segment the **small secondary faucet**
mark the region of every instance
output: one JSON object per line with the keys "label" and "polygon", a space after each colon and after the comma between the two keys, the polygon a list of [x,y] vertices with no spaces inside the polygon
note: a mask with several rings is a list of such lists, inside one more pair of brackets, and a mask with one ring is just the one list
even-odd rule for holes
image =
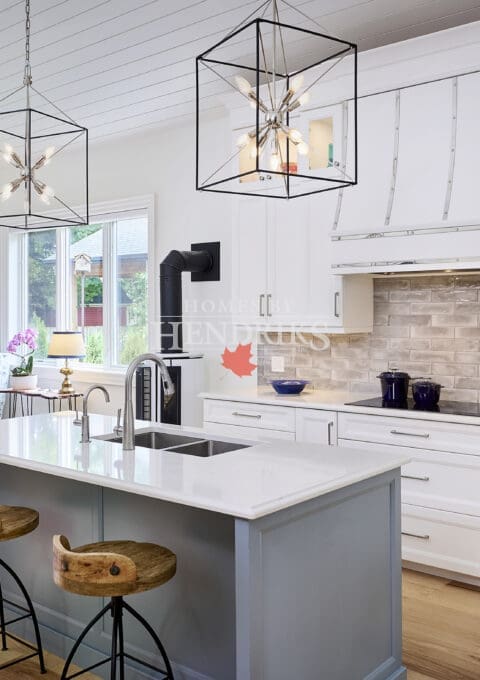
{"label": "small secondary faucet", "polygon": [[105,400],[108,404],[110,401],[110,397],[108,392],[104,386],[99,384],[94,384],[86,391],[83,400],[83,414],[81,420],[81,443],[86,443],[90,442],[89,418],[88,411],[88,399],[90,395],[94,390],[99,389],[105,394]]}
{"label": "small secondary faucet", "polygon": [[153,353],[144,353],[133,359],[129,365],[126,372],[125,381],[124,421],[123,424],[123,450],[127,451],[131,451],[135,449],[134,442],[134,416],[132,398],[133,380],[137,367],[145,361],[151,361],[157,364],[159,368],[166,402],[168,403],[175,393],[175,388],[165,363],[159,356]]}

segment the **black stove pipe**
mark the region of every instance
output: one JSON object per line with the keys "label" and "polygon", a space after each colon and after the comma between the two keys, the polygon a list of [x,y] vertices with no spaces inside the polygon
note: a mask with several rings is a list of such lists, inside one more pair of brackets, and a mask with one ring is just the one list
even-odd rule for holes
{"label": "black stove pipe", "polygon": [[172,250],[160,264],[160,273],[161,349],[161,353],[176,353],[183,352],[182,309],[182,272],[207,272],[213,267],[213,257],[207,250],[191,251],[184,251]]}

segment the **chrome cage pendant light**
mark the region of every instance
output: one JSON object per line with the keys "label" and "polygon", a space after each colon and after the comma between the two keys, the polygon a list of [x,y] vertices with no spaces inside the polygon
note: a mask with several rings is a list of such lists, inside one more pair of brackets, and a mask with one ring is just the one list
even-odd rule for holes
{"label": "chrome cage pendant light", "polygon": [[[0,226],[25,230],[42,229],[63,226],[79,226],[88,224],[88,129],[79,125],[33,86],[30,59],[30,0],[25,1],[25,62],[23,84],[0,100],[3,105],[8,101],[8,110],[0,110]],[[18,108],[17,96],[25,97],[25,108]],[[42,111],[38,110],[33,103],[37,97],[42,103]]]}
{"label": "chrome cage pendant light", "polygon": [[[353,43],[318,32],[319,24],[285,0],[267,0],[224,38],[196,58],[196,190],[289,199],[357,184],[357,46]],[[302,27],[280,22],[278,5],[294,20],[300,16]],[[314,30],[302,25],[312,22]]]}

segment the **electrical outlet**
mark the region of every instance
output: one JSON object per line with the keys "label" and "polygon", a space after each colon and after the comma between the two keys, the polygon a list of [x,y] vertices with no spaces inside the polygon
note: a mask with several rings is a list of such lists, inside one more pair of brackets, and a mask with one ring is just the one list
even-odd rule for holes
{"label": "electrical outlet", "polygon": [[274,372],[280,372],[278,373],[284,372],[285,368],[285,362],[284,357],[280,356],[272,356],[271,359],[271,371]]}

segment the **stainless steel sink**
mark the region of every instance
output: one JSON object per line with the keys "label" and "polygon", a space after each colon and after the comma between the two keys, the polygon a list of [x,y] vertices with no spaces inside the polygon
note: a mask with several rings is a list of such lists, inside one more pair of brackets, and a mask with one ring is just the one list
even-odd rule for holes
{"label": "stainless steel sink", "polygon": [[200,457],[209,457],[225,453],[236,450],[240,450],[245,448],[249,448],[249,446],[244,444],[239,444],[214,440],[205,440],[181,446],[176,446],[169,449],[169,451]]}
{"label": "stainless steel sink", "polygon": [[[170,452],[179,453],[200,457],[209,457],[250,447],[249,445],[215,440],[204,439],[197,437],[193,437],[164,432],[154,429],[147,429],[135,433],[134,438],[134,442],[135,446],[158,450],[165,450]],[[98,435],[91,438],[122,444],[122,437],[115,434],[109,434],[107,435]]]}
{"label": "stainless steel sink", "polygon": [[[202,438],[196,438],[188,436],[162,432],[157,430],[144,430],[135,433],[134,438],[135,446],[143,447],[153,449],[164,449],[176,446],[201,442]],[[101,439],[115,443],[122,443],[122,437],[114,434],[109,435],[101,435],[93,438]]]}

